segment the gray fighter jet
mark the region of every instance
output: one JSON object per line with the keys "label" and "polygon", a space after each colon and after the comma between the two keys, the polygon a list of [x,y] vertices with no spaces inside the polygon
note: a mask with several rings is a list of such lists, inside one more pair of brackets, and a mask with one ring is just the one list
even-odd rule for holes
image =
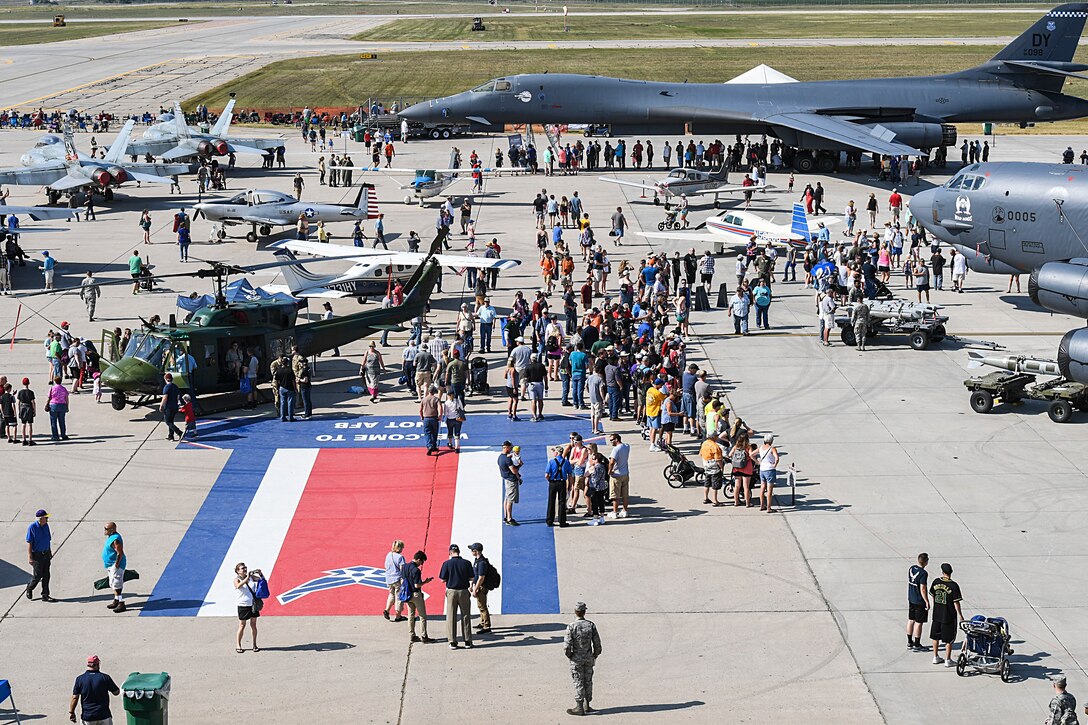
{"label": "gray fighter jet", "polygon": [[721,84],[658,82],[569,74],[525,74],[494,79],[472,90],[408,107],[399,116],[413,122],[468,122],[474,129],[500,132],[505,124],[611,124],[613,134],[683,134],[688,124],[692,134],[769,134],[800,150],[793,163],[799,172],[832,171],[842,150],[861,150],[877,154],[919,156],[920,150],[956,144],[955,123],[984,121],[1025,123],[1076,118],[1088,115],[1088,101],[1061,93],[1066,78],[1081,78],[1088,65],[1072,62],[1088,13],[1088,3],[1071,3],[1054,8],[989,61],[966,71],[938,76],[769,84]]}

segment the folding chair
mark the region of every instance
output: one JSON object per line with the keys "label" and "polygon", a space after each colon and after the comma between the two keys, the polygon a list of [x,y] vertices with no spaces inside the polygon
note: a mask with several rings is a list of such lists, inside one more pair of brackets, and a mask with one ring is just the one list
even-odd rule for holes
{"label": "folding chair", "polygon": [[21,721],[14,699],[11,687],[9,681],[0,679],[0,704],[10,699],[16,724],[20,725]]}

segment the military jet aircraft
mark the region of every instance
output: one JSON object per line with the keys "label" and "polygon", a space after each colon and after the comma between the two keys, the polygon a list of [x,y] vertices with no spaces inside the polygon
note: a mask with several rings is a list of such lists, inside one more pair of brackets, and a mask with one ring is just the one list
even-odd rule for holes
{"label": "military jet aircraft", "polygon": [[51,135],[44,136],[20,159],[24,167],[0,169],[0,184],[45,186],[51,203],[59,199],[59,192],[88,187],[103,191],[106,198],[112,198],[112,188],[130,181],[149,183],[172,183],[171,176],[190,172],[188,164],[153,164],[124,162],[124,151],[135,121],[129,119],[101,160],[77,152],[70,127],[65,126],[63,140]]}
{"label": "military jet aircraft", "polygon": [[451,268],[460,275],[466,268],[508,270],[521,265],[521,260],[441,254],[428,255],[420,253],[357,248],[317,242],[288,240],[271,245],[278,255],[294,261],[300,254],[322,259],[340,258],[355,264],[341,274],[318,275],[298,264],[285,265],[280,270],[287,284],[287,290],[293,297],[308,298],[330,298],[357,297],[360,303],[365,302],[367,297],[383,295],[397,281],[406,282],[416,271],[428,256],[443,267]]}
{"label": "military jet aircraft", "polygon": [[1061,93],[1065,80],[1088,69],[1088,65],[1072,62],[1088,13],[1088,3],[1070,3],[1054,8],[990,60],[972,69],[936,76],[767,84],[751,83],[721,84],[644,81],[570,74],[528,74],[497,78],[472,90],[410,106],[398,115],[411,122],[466,122],[474,129],[500,132],[505,124],[610,124],[614,134],[684,134],[686,125],[692,134],[768,134],[799,150],[793,164],[802,173],[834,170],[841,150],[858,150],[894,156],[920,156],[920,150],[956,144],[955,123],[977,121],[1026,123],[1076,118],[1088,115],[1088,101]]}
{"label": "military jet aircraft", "polygon": [[719,195],[767,189],[764,179],[758,185],[746,186],[739,184],[729,184],[727,172],[723,169],[716,171],[707,171],[690,168],[677,168],[670,171],[666,177],[651,184],[640,183],[619,178],[604,176],[598,178],[602,181],[642,189],[654,192],[654,204],[659,203],[660,197],[664,197],[666,205],[685,195],[689,197],[713,194],[715,208],[719,207]]}
{"label": "military jet aircraft", "polygon": [[362,184],[354,203],[346,204],[303,202],[290,195],[275,190],[248,190],[224,201],[203,201],[192,206],[201,216],[218,225],[214,232],[220,240],[226,237],[225,227],[229,225],[251,224],[252,229],[246,236],[246,241],[257,242],[259,229],[261,237],[271,235],[273,227],[294,226],[301,214],[311,223],[365,220],[378,218],[377,202],[371,184]]}
{"label": "military jet aircraft", "polygon": [[773,218],[769,219],[749,211],[726,210],[708,218],[705,223],[705,231],[639,232],[640,236],[683,241],[705,241],[720,242],[727,246],[745,246],[754,236],[759,245],[770,244],[775,247],[792,247],[804,250],[809,244],[812,237],[818,235],[820,226],[828,226],[843,222],[841,217],[822,216],[818,219],[809,219],[802,204],[794,203],[790,225],[774,223]]}
{"label": "military jet aircraft", "polygon": [[1028,273],[1047,261],[1061,261],[1088,256],[1088,249],[1079,229],[1088,229],[1088,167],[1079,165],[1009,162],[990,162],[966,166],[942,186],[916,193],[909,202],[912,215],[937,239],[953,245],[967,256],[972,271],[1002,274]]}
{"label": "military jet aircraft", "polygon": [[143,133],[142,138],[129,143],[126,153],[133,156],[149,155],[167,160],[180,160],[198,157],[226,156],[231,153],[250,153],[261,154],[284,145],[283,138],[230,138],[228,134],[233,115],[235,100],[231,98],[216,123],[207,134],[191,129],[187,124],[180,105],[175,101],[173,114],[163,116],[160,123],[151,126]]}

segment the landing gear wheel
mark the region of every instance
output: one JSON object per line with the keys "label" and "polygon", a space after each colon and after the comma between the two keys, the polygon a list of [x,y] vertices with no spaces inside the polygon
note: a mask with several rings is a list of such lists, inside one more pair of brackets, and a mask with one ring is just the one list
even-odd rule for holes
{"label": "landing gear wheel", "polygon": [[654,205],[657,206],[661,204],[659,197],[655,195],[655,196],[653,200]]}
{"label": "landing gear wheel", "polygon": [[944,340],[947,334],[946,329],[943,324],[937,324],[930,334],[930,340],[936,344]]}
{"label": "landing gear wheel", "polygon": [[813,173],[816,169],[816,161],[811,155],[806,152],[802,152],[797,154],[794,161],[794,167],[797,172],[805,174]]}
{"label": "landing gear wheel", "polygon": [[59,201],[61,196],[61,192],[50,189],[46,190],[48,202],[51,205],[56,205]]}
{"label": "landing gear wheel", "polygon": [[853,328],[849,326],[845,326],[840,329],[840,338],[844,345],[851,346],[856,346],[857,342]]}
{"label": "landing gear wheel", "polygon": [[249,231],[246,235],[246,241],[250,243],[256,243],[258,240],[258,234],[254,231]]}
{"label": "landing gear wheel", "polygon": [[984,414],[990,412],[992,409],[994,401],[993,396],[990,392],[983,390],[975,390],[970,397],[970,404],[972,409],[977,413]]}
{"label": "landing gear wheel", "polygon": [[924,332],[914,332],[909,339],[909,343],[912,348],[916,350],[925,350],[930,341],[929,335]]}
{"label": "landing gear wheel", "polygon": [[439,130],[437,129],[433,129],[430,133],[430,138],[434,140],[437,140],[441,138],[441,134]]}
{"label": "landing gear wheel", "polygon": [[409,205],[411,204],[413,200],[412,196],[405,196],[403,202],[404,200],[404,204]]}
{"label": "landing gear wheel", "polygon": [[126,405],[126,397],[123,393],[115,392],[111,394],[110,404],[112,408],[117,411],[122,411]]}
{"label": "landing gear wheel", "polygon": [[271,226],[267,225],[261,225],[259,231],[261,236],[269,236],[272,232]]}
{"label": "landing gear wheel", "polygon": [[961,654],[958,659],[956,665],[956,672],[958,676],[965,676],[965,672],[967,663],[966,655]]}
{"label": "landing gear wheel", "polygon": [[448,129],[443,129],[441,132],[441,136],[443,139],[447,139],[451,138],[452,134],[450,130]]}
{"label": "landing gear wheel", "polygon": [[366,303],[366,298],[362,296],[360,296],[356,298],[357,303],[361,305]]}
{"label": "landing gear wheel", "polygon": [[1066,423],[1070,421],[1073,411],[1073,407],[1068,401],[1062,400],[1056,400],[1051,402],[1048,408],[1048,414],[1051,420],[1056,423]]}
{"label": "landing gear wheel", "polygon": [[1002,661],[1000,668],[1000,677],[1003,682],[1008,683],[1012,680],[1011,673],[1011,669],[1009,661],[1007,659]]}
{"label": "landing gear wheel", "polygon": [[218,228],[215,233],[216,239],[221,241],[225,239],[227,235],[224,228]]}
{"label": "landing gear wheel", "polygon": [[824,174],[830,173],[834,171],[836,166],[835,160],[831,157],[827,156],[822,156],[817,159],[816,166],[819,173]]}
{"label": "landing gear wheel", "polygon": [[717,200],[715,200],[714,205],[714,209],[716,210],[720,209],[720,202]]}

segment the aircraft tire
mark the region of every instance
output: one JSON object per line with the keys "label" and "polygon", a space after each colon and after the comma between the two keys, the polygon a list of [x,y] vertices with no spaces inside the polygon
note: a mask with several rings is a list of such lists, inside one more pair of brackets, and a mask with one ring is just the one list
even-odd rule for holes
{"label": "aircraft tire", "polygon": [[216,232],[216,238],[221,241],[225,239],[227,235],[224,228],[219,228]]}
{"label": "aircraft tire", "polygon": [[111,394],[110,402],[113,409],[117,411],[123,411],[126,405],[126,397],[123,393],[115,392]]}
{"label": "aircraft tire", "polygon": [[250,243],[256,243],[258,239],[257,233],[253,231],[249,231],[246,235],[246,241]]}
{"label": "aircraft tire", "polygon": [[441,138],[441,132],[437,129],[433,129],[430,133],[430,139],[437,140]]}
{"label": "aircraft tire", "polygon": [[796,156],[794,162],[794,168],[797,172],[806,174],[813,173],[816,169],[816,161],[809,152],[799,152]]}
{"label": "aircraft tire", "polygon": [[817,169],[820,173],[825,174],[833,172],[836,166],[835,160],[829,156],[820,156],[817,160]]}
{"label": "aircraft tire", "polygon": [[441,136],[443,139],[447,139],[451,138],[452,134],[452,132],[447,128],[448,129],[443,129],[441,132]]}
{"label": "aircraft tire", "polygon": [[269,236],[272,232],[271,226],[266,225],[262,225],[259,229],[261,236]]}

